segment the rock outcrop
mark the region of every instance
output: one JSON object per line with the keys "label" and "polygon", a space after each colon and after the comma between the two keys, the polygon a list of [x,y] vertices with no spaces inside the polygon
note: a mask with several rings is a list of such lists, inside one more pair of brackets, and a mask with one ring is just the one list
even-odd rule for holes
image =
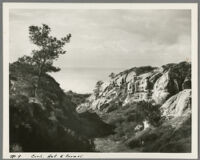
{"label": "rock outcrop", "polygon": [[163,75],[156,81],[154,85],[152,98],[155,102],[157,104],[163,104],[166,100],[167,99],[172,95],[175,93],[178,93],[179,91],[178,83],[176,79],[174,79],[170,73],[170,71],[166,71],[168,72],[163,73]]}
{"label": "rock outcrop", "polygon": [[184,89],[184,90],[175,95],[170,98],[161,106],[162,114],[164,117],[171,118],[182,116],[188,116],[188,114],[191,114],[191,89]]}
{"label": "rock outcrop", "polygon": [[110,152],[125,150],[123,151],[152,152],[191,152],[191,64],[187,62],[182,62],[177,64],[167,64],[159,68],[146,66],[147,67],[142,67],[134,68],[121,72],[111,79],[110,83],[104,83],[106,84],[97,96],[93,94],[88,98],[86,103],[80,105],[76,108],[77,112],[82,112],[89,111],[95,112],[107,123],[115,126],[114,134],[103,139],[95,139],[95,148],[97,148],[101,151],[106,151],[101,146],[112,144],[112,147],[108,147]]}
{"label": "rock outcrop", "polygon": [[191,88],[191,64],[186,62],[182,62],[178,64],[168,64],[163,66],[159,68],[153,67],[143,67],[133,68],[120,73],[115,76],[110,82],[104,82],[102,86],[102,90],[100,90],[99,96],[91,95],[86,104],[82,104],[77,107],[77,111],[81,113],[81,110],[91,110],[89,109],[96,110],[104,110],[109,104],[116,100],[121,102],[124,106],[130,103],[141,101],[150,101],[157,105],[162,105],[167,99],[176,94],[184,89],[188,89]]}

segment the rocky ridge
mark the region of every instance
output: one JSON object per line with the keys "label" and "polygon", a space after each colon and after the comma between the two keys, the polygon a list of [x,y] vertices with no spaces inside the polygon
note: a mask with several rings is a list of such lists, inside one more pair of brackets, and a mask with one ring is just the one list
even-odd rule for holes
{"label": "rocky ridge", "polygon": [[104,82],[101,87],[98,97],[97,98],[94,94],[89,97],[86,103],[82,104],[77,107],[77,111],[81,113],[81,109],[104,110],[109,103],[114,100],[121,100],[123,107],[129,103],[140,101],[148,101],[152,103],[161,105],[170,97],[176,94],[185,89],[191,89],[191,64],[186,62],[182,62],[178,64],[171,64],[165,65],[159,68],[151,67],[150,66],[134,68],[125,71],[118,74],[112,79],[108,82]]}
{"label": "rocky ridge", "polygon": [[[191,64],[187,62],[182,62],[177,64],[169,64],[161,66],[160,68],[148,66],[142,67],[136,67],[127,70],[115,75],[109,82],[105,82],[101,85],[98,96],[94,94],[89,97],[85,103],[79,105],[76,109],[79,114],[87,111],[96,113],[107,123],[115,126],[115,133],[105,139],[95,139],[97,150],[101,151],[102,145],[106,145],[108,141],[116,142],[117,147],[111,150],[111,152],[122,150],[119,146],[129,147],[123,150],[138,151],[181,152],[191,152]],[[171,145],[175,146],[172,148],[167,148]]]}

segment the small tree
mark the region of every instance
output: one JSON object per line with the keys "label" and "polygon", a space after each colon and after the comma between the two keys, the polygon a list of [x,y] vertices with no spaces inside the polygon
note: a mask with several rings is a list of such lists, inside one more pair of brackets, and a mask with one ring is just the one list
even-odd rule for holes
{"label": "small tree", "polygon": [[[35,26],[30,26],[29,29],[29,37],[32,43],[38,46],[39,49],[38,50],[34,50],[32,51],[32,55],[31,57],[27,56],[24,57],[19,60],[24,61],[27,63],[34,65],[38,74],[38,78],[37,83],[35,89],[37,90],[39,85],[41,76],[45,73],[50,72],[56,72],[60,70],[60,68],[53,66],[53,62],[58,59],[59,55],[67,53],[65,52],[67,51],[63,50],[64,45],[70,41],[71,35],[72,34],[69,34],[66,36],[60,39],[58,39],[55,37],[49,35],[51,31],[50,27],[47,25],[43,24],[41,27]],[[37,91],[34,92],[37,93]]]}
{"label": "small tree", "polygon": [[115,78],[115,73],[112,72],[109,76],[112,80],[113,79]]}
{"label": "small tree", "polygon": [[96,84],[94,91],[94,94],[96,98],[98,97],[101,90],[101,87],[103,83],[102,81],[98,81]]}

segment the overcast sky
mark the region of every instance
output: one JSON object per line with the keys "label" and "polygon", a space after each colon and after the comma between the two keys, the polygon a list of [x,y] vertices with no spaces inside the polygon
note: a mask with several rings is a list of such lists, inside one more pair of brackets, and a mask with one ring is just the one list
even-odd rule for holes
{"label": "overcast sky", "polygon": [[[29,54],[34,47],[31,43],[28,37],[28,27],[31,25],[37,25],[46,24],[50,26],[52,30],[51,34],[59,38],[69,33],[72,34],[71,42],[65,46],[67,54],[61,56],[55,64],[65,70],[68,68],[83,68],[114,69],[125,69],[137,66],[142,66],[146,65],[159,66],[167,63],[178,62],[191,58],[191,14],[189,10],[107,10],[29,10],[19,10],[15,9],[10,11],[10,61],[12,62],[25,54]],[[91,85],[88,90],[87,86],[81,89],[82,92],[91,90]],[[59,81],[64,81],[64,79],[60,77]],[[70,89],[81,90],[73,87]]]}

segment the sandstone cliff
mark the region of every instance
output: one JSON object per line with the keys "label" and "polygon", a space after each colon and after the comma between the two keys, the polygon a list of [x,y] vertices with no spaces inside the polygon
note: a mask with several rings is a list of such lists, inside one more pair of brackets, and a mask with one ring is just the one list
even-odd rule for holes
{"label": "sandstone cliff", "polygon": [[93,94],[88,98],[88,102],[80,105],[77,109],[78,112],[81,112],[81,110],[90,109],[94,109],[103,110],[112,101],[119,100],[124,105],[134,102],[139,101],[151,101],[156,104],[162,105],[168,98],[177,93],[185,89],[191,88],[191,68],[190,63],[182,62],[178,64],[171,64],[165,65],[159,68],[153,67],[148,66],[144,67],[133,68],[125,71],[118,74],[112,79],[108,82],[104,82],[100,90],[98,97]]}
{"label": "sandstone cliff", "polygon": [[[96,150],[105,151],[102,146],[108,144],[107,148],[110,152],[123,150],[127,151],[170,152],[191,152],[191,64],[187,62],[182,62],[177,64],[169,64],[159,67],[152,67],[148,66],[142,67],[136,67],[127,70],[115,75],[109,82],[104,82],[100,87],[98,96],[94,94],[89,97],[85,103],[79,105],[76,109],[78,113],[81,113],[87,111],[96,113],[107,123],[115,126],[115,133],[112,135],[103,139],[95,139]],[[112,147],[108,145],[112,144]]]}

